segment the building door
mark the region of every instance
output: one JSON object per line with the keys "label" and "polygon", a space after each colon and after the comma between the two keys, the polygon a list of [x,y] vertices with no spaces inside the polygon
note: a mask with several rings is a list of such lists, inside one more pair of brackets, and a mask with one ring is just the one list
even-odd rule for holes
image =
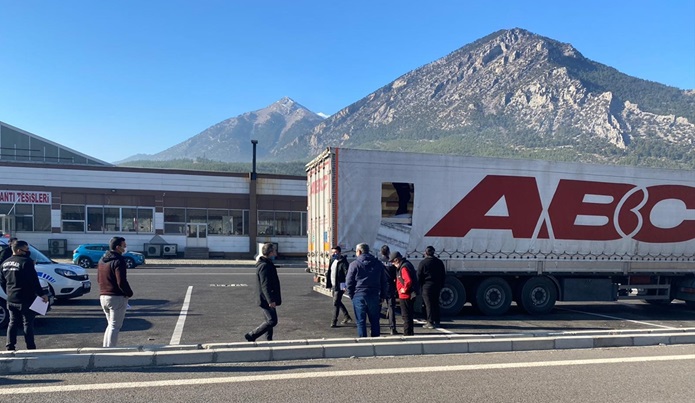
{"label": "building door", "polygon": [[8,237],[12,236],[16,236],[15,231],[16,230],[15,225],[15,217],[12,215],[0,214],[0,235]]}
{"label": "building door", "polygon": [[207,247],[207,223],[187,223],[187,238],[186,247]]}

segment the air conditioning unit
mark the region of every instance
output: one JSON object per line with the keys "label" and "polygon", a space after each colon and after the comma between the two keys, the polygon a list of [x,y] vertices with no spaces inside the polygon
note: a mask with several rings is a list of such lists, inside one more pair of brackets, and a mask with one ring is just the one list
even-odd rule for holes
{"label": "air conditioning unit", "polygon": [[67,239],[48,239],[48,250],[51,257],[65,257],[67,250]]}
{"label": "air conditioning unit", "polygon": [[165,256],[176,256],[177,254],[177,244],[166,244],[162,246],[162,255]]}
{"label": "air conditioning unit", "polygon": [[151,244],[147,243],[145,244],[144,245],[144,250],[146,257],[161,257],[162,253],[162,245],[160,244]]}

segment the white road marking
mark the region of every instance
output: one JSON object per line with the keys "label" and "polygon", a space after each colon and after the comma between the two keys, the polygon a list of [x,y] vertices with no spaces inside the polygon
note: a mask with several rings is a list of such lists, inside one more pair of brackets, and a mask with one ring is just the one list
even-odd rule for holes
{"label": "white road marking", "polygon": [[187,291],[181,311],[177,322],[171,339],[169,345],[176,345],[180,344],[181,339],[185,321],[190,303],[190,300],[193,286],[189,286]]}
{"label": "white road marking", "polygon": [[615,364],[645,362],[695,360],[695,354],[681,355],[612,358],[531,362],[484,364],[456,365],[450,366],[387,368],[356,370],[347,370],[259,375],[235,376],[193,379],[181,379],[152,381],[93,384],[28,387],[5,387],[0,390],[0,395],[30,394],[43,393],[60,393],[80,391],[111,390],[137,388],[184,386],[253,382],[283,381],[296,379],[329,378],[342,378],[346,376],[385,375],[443,372],[509,369],[590,365]]}
{"label": "white road marking", "polygon": [[667,326],[646,322],[627,319],[613,316],[594,313],[575,310],[571,309],[563,308],[555,308],[557,309],[572,312],[579,313],[596,316],[611,319],[625,321],[645,325],[649,326],[658,327],[671,330],[677,330],[678,328]]}
{"label": "white road marking", "polygon": [[[455,335],[456,333],[452,331],[439,327],[438,327],[433,330],[436,330],[442,333]],[[427,322],[422,320],[417,319],[413,322],[419,325],[423,325]]]}

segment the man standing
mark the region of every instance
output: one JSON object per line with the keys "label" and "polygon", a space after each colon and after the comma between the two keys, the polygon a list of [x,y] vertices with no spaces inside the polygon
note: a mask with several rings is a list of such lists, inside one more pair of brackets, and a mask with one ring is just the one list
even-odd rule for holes
{"label": "man standing", "polygon": [[276,268],[273,262],[277,255],[277,252],[273,243],[265,243],[261,249],[261,253],[256,264],[257,273],[257,297],[256,301],[263,311],[265,321],[254,330],[245,334],[245,339],[251,343],[264,334],[269,342],[273,339],[273,328],[277,325],[278,321],[276,307],[282,305],[280,284]]}
{"label": "man standing", "polygon": [[398,335],[395,313],[396,303],[398,296],[396,290],[396,282],[397,268],[389,262],[390,249],[388,245],[383,245],[380,251],[380,255],[379,259],[384,266],[389,282],[389,286],[388,295],[386,299],[387,309],[387,314],[389,323],[390,333],[392,335]]}
{"label": "man standing", "polygon": [[385,299],[388,295],[388,280],[382,264],[369,252],[369,246],[363,242],[356,246],[356,253],[357,257],[349,266],[346,282],[348,295],[352,300],[358,333],[358,337],[367,337],[366,323],[367,317],[370,323],[371,337],[380,337],[380,319],[381,299]]}
{"label": "man standing", "polygon": [[339,314],[342,310],[344,317],[342,324],[346,324],[352,321],[347,309],[342,302],[342,297],[345,290],[346,275],[349,266],[346,257],[341,254],[342,248],[337,245],[332,248],[328,271],[326,273],[326,288],[331,289],[332,291],[334,311],[333,317],[330,328],[336,328]]}
{"label": "man standing", "polygon": [[33,323],[36,313],[29,308],[38,295],[44,302],[48,302],[48,297],[44,293],[39,282],[33,261],[30,257],[29,247],[26,241],[17,240],[12,245],[13,255],[2,263],[2,276],[0,276],[0,285],[7,295],[7,307],[9,311],[9,324],[7,330],[7,337],[6,350],[11,351],[15,350],[18,329],[22,320],[23,324],[24,338],[28,350],[36,349],[34,337]]}
{"label": "man standing", "polygon": [[403,321],[403,333],[406,337],[414,335],[414,307],[415,293],[417,289],[417,281],[415,269],[409,261],[403,257],[398,251],[391,253],[390,258],[391,263],[398,269],[396,281],[396,286],[400,302]]}
{"label": "man standing", "polygon": [[433,246],[427,246],[425,250],[425,258],[419,263],[417,275],[418,281],[422,288],[423,299],[426,309],[427,323],[422,327],[432,329],[440,326],[440,315],[439,296],[444,284],[446,274],[444,264],[440,259],[434,256],[435,250]]}
{"label": "man standing", "polygon": [[6,260],[13,255],[12,247],[13,243],[17,241],[17,237],[10,237],[8,241],[7,246],[2,252],[0,255],[0,265]]}
{"label": "man standing", "polygon": [[97,275],[97,280],[100,290],[100,300],[101,306],[106,316],[107,324],[103,339],[103,347],[113,347],[117,346],[119,333],[123,323],[128,303],[128,299],[133,296],[133,292],[127,280],[127,263],[122,255],[127,251],[127,245],[124,237],[112,237],[109,243],[109,249],[98,262]]}

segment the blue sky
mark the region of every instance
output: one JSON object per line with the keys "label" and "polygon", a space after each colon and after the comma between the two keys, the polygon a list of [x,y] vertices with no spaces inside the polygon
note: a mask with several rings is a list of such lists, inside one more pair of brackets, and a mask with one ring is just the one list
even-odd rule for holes
{"label": "blue sky", "polygon": [[630,75],[684,89],[695,89],[695,0],[472,1],[356,0],[349,1],[183,0],[0,0],[0,120],[110,163],[138,153],[156,153],[185,140],[223,120],[265,107],[287,95],[314,112],[332,114],[410,71],[498,30],[518,27],[572,45],[585,56]]}

